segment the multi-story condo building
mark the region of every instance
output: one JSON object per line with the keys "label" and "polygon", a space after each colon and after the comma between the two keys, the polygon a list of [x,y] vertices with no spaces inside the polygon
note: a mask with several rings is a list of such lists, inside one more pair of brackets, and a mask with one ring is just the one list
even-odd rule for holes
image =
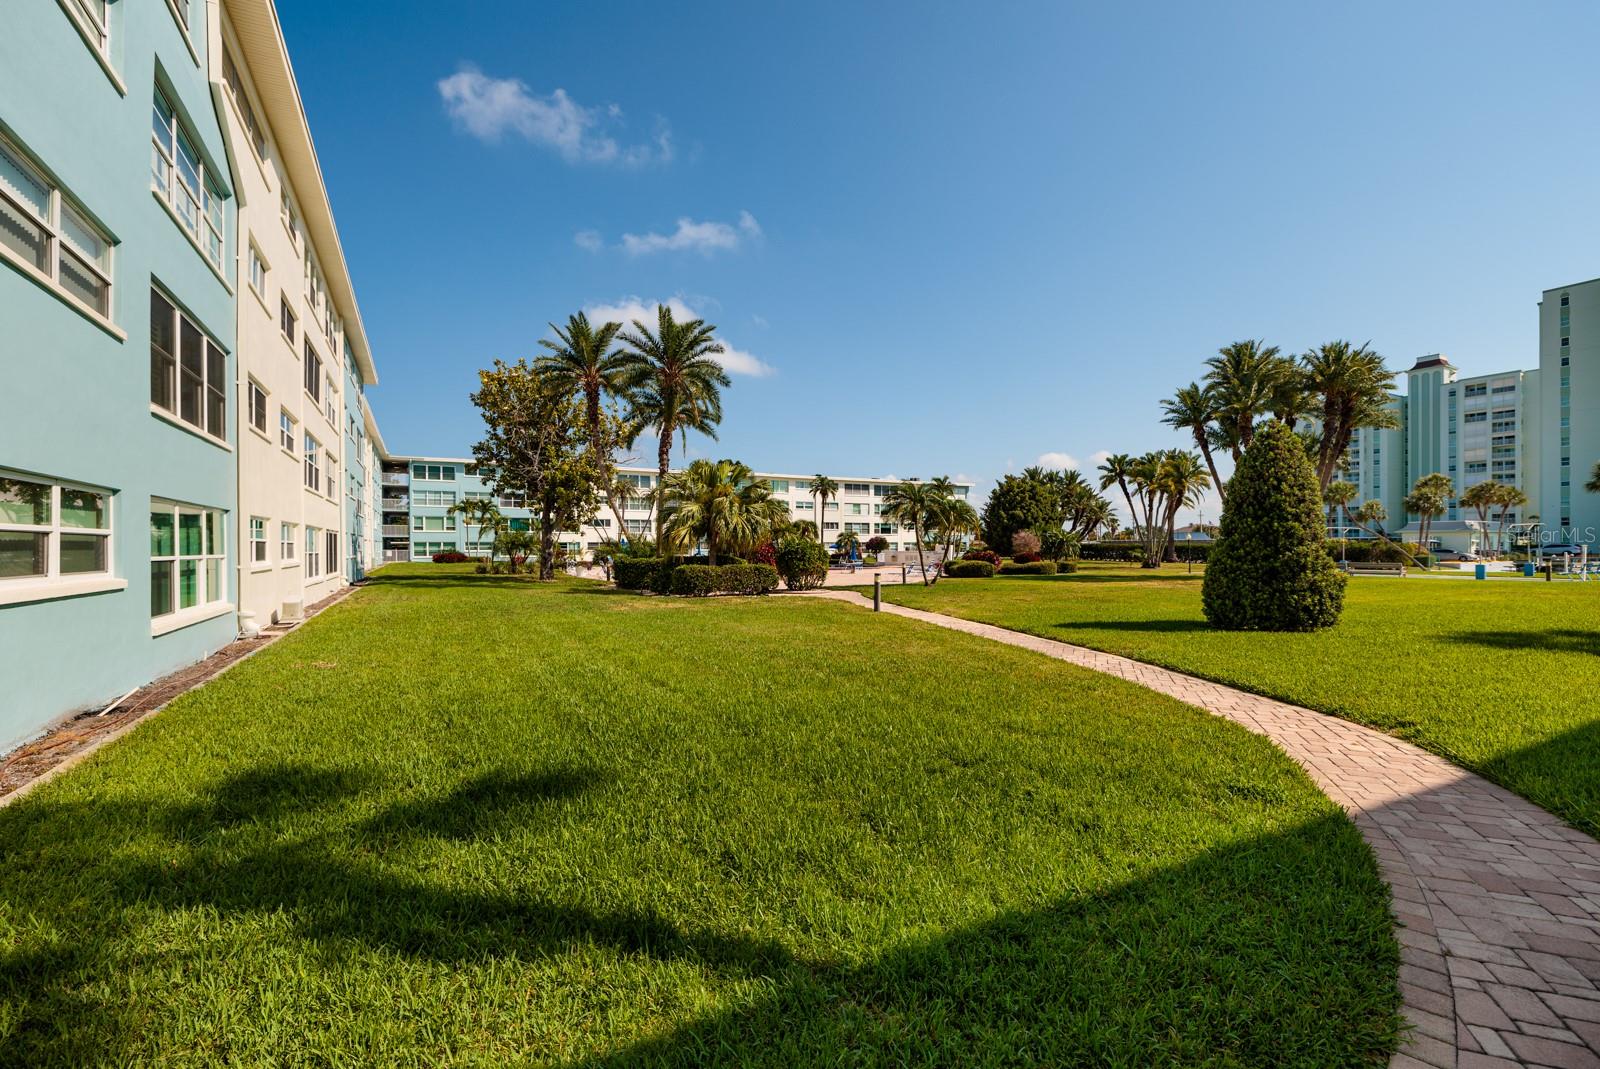
{"label": "multi-story condo building", "polygon": [[210,63],[213,83],[222,86],[218,108],[238,174],[238,352],[242,414],[239,446],[239,607],[246,620],[262,624],[299,617],[304,607],[340,589],[355,571],[357,500],[352,483],[360,466],[356,453],[365,434],[362,390],[377,378],[288,55],[271,6],[266,0],[225,0],[215,6]]}
{"label": "multi-story condo building", "polygon": [[13,360],[0,403],[0,645],[8,683],[0,707],[0,750],[26,736],[58,713],[107,699],[206,655],[234,638],[237,471],[235,292],[237,197],[210,81],[216,7],[193,0],[164,3],[8,3],[0,50],[0,316]]}
{"label": "multi-story condo building", "polygon": [[[408,457],[385,458],[384,561],[427,560],[437,553],[452,551],[485,556],[490,549],[491,535],[469,526],[448,511],[454,504],[475,498],[493,500],[514,529],[530,529],[533,514],[519,498],[496,494],[491,481],[485,481],[470,458]],[[898,480],[839,476],[839,495],[827,501],[821,523],[824,541],[831,543],[843,531],[855,532],[863,543],[875,536],[884,536],[891,551],[915,548],[911,530],[883,517],[883,498]],[[623,507],[624,538],[652,535],[654,528],[654,502],[651,496],[659,477],[655,468],[621,466],[618,474],[637,488],[639,494],[629,497]],[[794,519],[817,522],[819,501],[811,492],[809,476],[756,473],[771,484],[775,496],[786,503]],[[582,555],[617,537],[610,509],[603,506],[582,530],[560,532],[555,541],[569,554]],[[971,484],[956,484],[955,493],[964,498],[970,493]]]}
{"label": "multi-story condo building", "polygon": [[1538,479],[1546,524],[1552,527],[1559,521],[1562,541],[1600,545],[1600,495],[1588,493],[1584,487],[1596,462],[1600,460],[1600,279],[1544,291],[1539,307],[1540,339],[1540,380],[1538,393],[1541,422],[1537,432],[1544,459]]}

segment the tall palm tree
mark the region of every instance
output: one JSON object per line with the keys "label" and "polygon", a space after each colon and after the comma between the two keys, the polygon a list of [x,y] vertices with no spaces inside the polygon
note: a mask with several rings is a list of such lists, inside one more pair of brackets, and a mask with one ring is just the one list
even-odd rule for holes
{"label": "tall palm tree", "polygon": [[[957,540],[979,528],[980,518],[976,509],[965,499],[946,493],[936,501],[931,526],[932,533],[941,541],[941,560],[947,561]],[[937,487],[938,479],[933,483]]]}
{"label": "tall palm tree", "polygon": [[[608,322],[593,327],[582,311],[570,316],[565,329],[549,323],[556,340],[541,339],[538,344],[549,352],[535,360],[534,366],[562,387],[583,397],[585,420],[591,452],[596,462],[609,472],[613,459],[601,439],[601,405],[604,396],[620,396],[623,388],[623,352],[612,345],[621,328],[620,323]],[[609,492],[609,478],[607,500],[620,529],[624,518],[615,496]]]}
{"label": "tall palm tree", "polygon": [[1178,389],[1173,398],[1163,401],[1164,422],[1178,429],[1190,432],[1204,460],[1220,498],[1225,499],[1225,488],[1216,469],[1211,447],[1211,426],[1217,415],[1216,392],[1210,385],[1202,386],[1196,382]]}
{"label": "tall palm tree", "polygon": [[752,470],[743,463],[726,459],[717,461],[695,460],[685,470],[669,475],[663,485],[661,513],[666,544],[680,552],[702,541],[707,545],[708,562],[715,566],[720,548],[735,552],[759,545],[788,515],[787,504],[773,497],[769,482],[756,478]]}
{"label": "tall palm tree", "polygon": [[1504,533],[1507,522],[1508,512],[1528,504],[1528,496],[1516,486],[1496,483],[1497,489],[1494,498],[1494,504],[1499,508],[1496,538],[1496,552],[1502,552],[1504,543]]}
{"label": "tall palm tree", "polygon": [[1177,512],[1182,508],[1192,508],[1197,505],[1201,494],[1212,486],[1211,480],[1199,457],[1185,451],[1175,450],[1169,452],[1161,463],[1157,478],[1157,485],[1164,498],[1165,561],[1177,562],[1175,539],[1175,522]]}
{"label": "tall palm tree", "polygon": [[1279,348],[1258,340],[1244,340],[1222,347],[1217,355],[1207,360],[1206,384],[1213,389],[1217,420],[1224,441],[1237,461],[1253,439],[1255,419],[1271,411],[1289,371],[1289,362],[1281,357]]}
{"label": "tall palm tree", "polygon": [[1331,527],[1333,515],[1337,515],[1345,521],[1341,524],[1341,553],[1345,550],[1348,539],[1346,529],[1349,525],[1349,505],[1360,493],[1356,485],[1344,480],[1338,480],[1331,483],[1324,492],[1324,500],[1328,508]]}
{"label": "tall palm tree", "polygon": [[1138,515],[1135,509],[1129,485],[1129,478],[1135,462],[1131,455],[1118,453],[1108,456],[1098,469],[1100,475],[1099,488],[1104,491],[1114,484],[1120,488],[1128,508],[1130,526],[1136,526],[1138,522]]}
{"label": "tall palm tree", "polygon": [[1419,478],[1414,485],[1411,494],[1404,500],[1407,511],[1419,515],[1419,542],[1425,554],[1431,553],[1431,529],[1433,520],[1446,512],[1449,500],[1454,494],[1453,481],[1441,473],[1433,473]]}
{"label": "tall palm tree", "polygon": [[823,541],[823,533],[825,526],[825,513],[827,502],[831,499],[837,500],[839,485],[837,481],[824,474],[816,474],[810,481],[810,489],[813,497],[817,498],[817,513],[816,528],[819,541]]}
{"label": "tall palm tree", "polygon": [[1340,339],[1304,353],[1301,358],[1303,373],[1309,389],[1321,399],[1321,429],[1314,461],[1320,485],[1325,489],[1345,456],[1354,432],[1358,428],[1398,428],[1399,417],[1390,407],[1390,396],[1395,384],[1395,375],[1384,366],[1383,357],[1365,344],[1358,346]]}
{"label": "tall palm tree", "polygon": [[[474,527],[478,528],[480,541],[485,530],[499,527],[502,516],[495,502],[486,498],[470,498],[452,504],[447,510],[447,514],[460,517],[469,543],[473,543],[472,532]],[[490,549],[490,562],[493,563],[494,553],[492,539]]]}
{"label": "tall palm tree", "polygon": [[1460,496],[1459,503],[1474,510],[1478,516],[1480,533],[1484,536],[1482,546],[1486,553],[1490,550],[1487,535],[1489,510],[1495,506],[1500,484],[1486,479],[1467,488]]}
{"label": "tall palm tree", "polygon": [[[699,319],[677,322],[668,306],[658,303],[656,328],[654,332],[638,319],[633,321],[634,330],[620,337],[629,350],[622,354],[617,383],[629,400],[635,427],[654,426],[658,431],[658,481],[664,484],[668,477],[673,435],[694,430],[715,439],[715,429],[722,415],[720,390],[732,384],[727,374],[714,357],[725,349],[714,337],[715,327]],[[660,542],[663,529],[663,511],[657,508],[656,539]]]}
{"label": "tall palm tree", "polygon": [[1313,411],[1316,398],[1307,372],[1291,358],[1285,358],[1281,378],[1276,382],[1272,391],[1271,410],[1274,418],[1282,422],[1292,430],[1296,430],[1298,422]]}
{"label": "tall palm tree", "polygon": [[938,505],[944,496],[928,483],[904,481],[889,489],[883,500],[883,515],[899,525],[912,527],[914,533],[922,578],[925,586],[931,585],[926,566],[924,547],[926,533],[936,518]]}

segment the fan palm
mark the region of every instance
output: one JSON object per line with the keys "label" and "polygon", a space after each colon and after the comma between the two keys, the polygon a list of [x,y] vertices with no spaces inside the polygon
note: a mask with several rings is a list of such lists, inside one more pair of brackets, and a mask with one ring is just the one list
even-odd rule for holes
{"label": "fan palm", "polygon": [[889,489],[883,500],[883,515],[894,523],[911,527],[914,533],[920,568],[924,585],[931,585],[925,562],[925,534],[936,520],[938,505],[946,497],[930,484],[904,481]]}
{"label": "fan palm", "polygon": [[[664,483],[668,479],[673,435],[693,430],[715,439],[715,428],[722,418],[721,391],[732,383],[715,356],[725,350],[714,338],[715,327],[698,318],[678,323],[667,305],[658,305],[656,330],[652,332],[642,321],[633,321],[634,330],[620,337],[628,348],[622,355],[616,381],[631,405],[630,420],[636,428],[651,426],[658,428],[658,481]],[[658,507],[656,528],[657,542],[661,540],[664,516]]]}
{"label": "fan palm", "polygon": [[1189,452],[1173,450],[1167,453],[1160,463],[1155,480],[1156,491],[1161,495],[1165,537],[1165,559],[1176,563],[1175,530],[1176,513],[1182,508],[1192,508],[1197,505],[1201,494],[1212,486],[1211,480],[1200,458]]}
{"label": "fan palm", "polygon": [[836,538],[834,544],[836,549],[848,559],[855,558],[860,547],[860,537],[855,531],[844,530]]}
{"label": "fan palm", "polygon": [[[945,493],[936,500],[931,526],[932,531],[942,544],[941,560],[949,560],[953,547],[957,540],[979,528],[980,518],[976,509],[964,499]],[[933,484],[937,489],[939,480],[934,480]]]}
{"label": "fan palm", "polygon": [[788,516],[787,505],[773,496],[769,482],[757,479],[751,469],[742,463],[726,459],[717,461],[695,460],[685,470],[669,475],[662,485],[659,524],[663,527],[665,544],[679,553],[704,541],[709,564],[715,564],[720,549],[736,552],[759,545]]}
{"label": "fan palm", "polygon": [[1495,506],[1500,484],[1488,479],[1474,484],[1466,489],[1459,498],[1460,505],[1471,508],[1477,513],[1480,532],[1485,534],[1483,548],[1489,550],[1487,535],[1489,510]]}
{"label": "fan palm", "polygon": [[1301,358],[1304,376],[1310,390],[1321,398],[1321,431],[1314,460],[1320,485],[1325,489],[1345,456],[1354,431],[1359,428],[1397,428],[1400,419],[1390,408],[1390,394],[1395,384],[1395,375],[1384,366],[1383,358],[1364,344],[1359,346],[1341,340],[1328,343],[1306,353]]}
{"label": "fan palm", "polygon": [[1171,399],[1162,402],[1164,422],[1178,429],[1190,432],[1203,457],[1219,496],[1225,500],[1225,488],[1217,472],[1211,447],[1211,425],[1217,415],[1216,392],[1213,387],[1192,383],[1179,389]]}
{"label": "fan palm", "polygon": [[1129,480],[1135,461],[1129,454],[1112,454],[1106,458],[1098,468],[1100,476],[1099,487],[1102,491],[1107,489],[1114,484],[1118,486],[1123,494],[1129,513],[1129,527],[1136,526],[1139,522],[1130,491]]}
{"label": "fan palm", "polygon": [[[452,504],[447,510],[447,514],[460,517],[469,543],[475,543],[471,533],[474,527],[478,528],[480,542],[485,531],[492,528],[498,529],[503,518],[495,502],[484,498],[470,498]],[[490,544],[490,563],[494,558],[493,540]]]}
{"label": "fan palm", "polygon": [[1432,521],[1438,516],[1444,514],[1454,493],[1453,481],[1447,476],[1437,472],[1419,478],[1414,485],[1411,493],[1404,502],[1408,511],[1419,516],[1419,542],[1425,553],[1430,551]]}

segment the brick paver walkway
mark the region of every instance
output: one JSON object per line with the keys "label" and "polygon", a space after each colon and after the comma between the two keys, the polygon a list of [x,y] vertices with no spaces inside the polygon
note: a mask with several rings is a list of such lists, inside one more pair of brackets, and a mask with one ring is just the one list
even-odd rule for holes
{"label": "brick paver walkway", "polygon": [[[1349,812],[1375,854],[1391,890],[1402,951],[1400,984],[1411,1032],[1390,1067],[1600,1067],[1600,844],[1531,803],[1447,761],[1373,729],[1129,659],[989,625],[885,603],[882,611],[1018,646],[1133,682],[1236,722],[1273,740],[1303,767],[1320,788]],[[870,599],[850,592],[825,590],[809,595],[869,607]]]}

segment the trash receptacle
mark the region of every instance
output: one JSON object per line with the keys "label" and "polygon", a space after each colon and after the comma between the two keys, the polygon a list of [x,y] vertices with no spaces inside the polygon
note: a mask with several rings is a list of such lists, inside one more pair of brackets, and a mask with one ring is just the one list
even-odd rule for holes
{"label": "trash receptacle", "polygon": [[1486,580],[1487,576],[1487,569],[1485,563],[1477,563],[1475,566],[1475,579],[1480,580]]}
{"label": "trash receptacle", "polygon": [[1535,564],[1531,560],[1523,562],[1523,575],[1530,578],[1534,577],[1536,573]]}

